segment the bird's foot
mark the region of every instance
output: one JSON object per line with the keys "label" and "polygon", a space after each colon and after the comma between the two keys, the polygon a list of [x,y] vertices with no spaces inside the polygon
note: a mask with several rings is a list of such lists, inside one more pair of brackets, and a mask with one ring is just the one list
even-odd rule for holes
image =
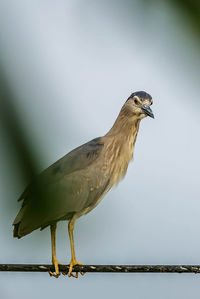
{"label": "bird's foot", "polygon": [[49,271],[50,276],[52,276],[56,278],[58,278],[60,276],[59,265],[62,265],[62,263],[61,263],[56,259],[55,258],[52,262],[55,268],[55,272]]}
{"label": "bird's foot", "polygon": [[[78,273],[77,271],[75,275],[72,271],[73,271],[73,266],[78,265],[83,265],[82,263],[77,261],[76,259],[72,259],[70,262],[68,274],[67,273],[68,277],[73,277],[78,278]],[[80,272],[82,276],[83,275],[86,273]]]}

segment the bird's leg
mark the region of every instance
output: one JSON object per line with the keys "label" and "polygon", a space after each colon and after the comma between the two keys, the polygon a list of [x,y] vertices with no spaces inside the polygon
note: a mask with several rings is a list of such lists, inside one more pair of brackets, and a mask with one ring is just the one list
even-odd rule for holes
{"label": "bird's leg", "polygon": [[50,276],[55,276],[53,277],[58,278],[60,274],[59,268],[59,264],[60,265],[62,264],[57,260],[56,255],[56,224],[50,226],[51,234],[51,238],[52,254],[52,264],[54,265],[55,269],[55,273],[50,271],[49,272]]}
{"label": "bird's leg", "polygon": [[77,274],[73,274],[72,272],[73,270],[73,266],[78,265],[82,265],[82,263],[78,262],[76,259],[75,253],[74,242],[73,233],[74,225],[76,218],[74,215],[73,218],[69,221],[68,226],[68,231],[70,239],[71,253],[71,259],[69,267],[68,276],[71,277],[71,276],[77,278],[78,278],[78,272],[75,273]]}

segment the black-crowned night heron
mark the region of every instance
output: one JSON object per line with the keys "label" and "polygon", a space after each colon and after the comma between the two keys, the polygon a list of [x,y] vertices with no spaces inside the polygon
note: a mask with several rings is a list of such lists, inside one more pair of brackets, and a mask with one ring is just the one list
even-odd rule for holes
{"label": "black-crowned night heron", "polygon": [[55,268],[55,273],[49,273],[57,278],[60,274],[59,269],[59,263],[56,257],[56,244],[55,239],[56,227],[56,223],[61,220],[69,220],[68,227],[71,249],[71,258],[68,276],[78,276],[72,273],[74,265],[78,265],[82,264],[76,260],[73,236],[74,223],[77,218],[89,212],[96,207],[108,191],[115,185],[125,176],[128,165],[133,156],[134,147],[139,127],[140,121],[147,116],[154,117],[150,105],[152,105],[152,99],[150,95],[143,91],[132,93],[123,106],[113,126],[106,135],[92,140],[73,150],[41,173],[25,190],[19,199],[23,201],[22,207],[14,221],[14,237],[20,238],[39,228],[42,229],[50,225],[51,232],[52,254],[52,262]]}

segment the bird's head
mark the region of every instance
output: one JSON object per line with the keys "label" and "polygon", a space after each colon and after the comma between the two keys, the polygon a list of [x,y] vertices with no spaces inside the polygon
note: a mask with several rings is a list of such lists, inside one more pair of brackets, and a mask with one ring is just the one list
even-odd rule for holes
{"label": "bird's head", "polygon": [[125,106],[129,113],[136,115],[137,118],[140,119],[144,118],[148,116],[154,118],[153,112],[152,111],[150,107],[152,104],[153,103],[152,98],[149,94],[143,91],[138,91],[133,93],[132,93],[125,103]]}

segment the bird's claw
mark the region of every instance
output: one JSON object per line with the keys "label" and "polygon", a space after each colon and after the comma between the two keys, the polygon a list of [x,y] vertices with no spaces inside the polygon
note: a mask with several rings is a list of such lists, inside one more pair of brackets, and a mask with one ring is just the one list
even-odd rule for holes
{"label": "bird's claw", "polygon": [[53,260],[52,262],[55,268],[55,272],[49,271],[49,275],[54,277],[57,278],[60,276],[59,265],[62,265],[62,263],[58,262],[57,258],[56,260]]}
{"label": "bird's claw", "polygon": [[54,272],[50,271],[49,270],[49,275],[54,277],[57,278],[60,276],[60,273],[56,274]]}
{"label": "bird's claw", "polygon": [[[78,278],[78,273],[77,271],[75,275],[72,271],[73,271],[73,266],[78,265],[84,265],[82,263],[75,260],[71,260],[69,267],[69,270],[67,275],[69,276],[67,277],[71,277]],[[80,272],[82,276],[83,275],[86,273]]]}

